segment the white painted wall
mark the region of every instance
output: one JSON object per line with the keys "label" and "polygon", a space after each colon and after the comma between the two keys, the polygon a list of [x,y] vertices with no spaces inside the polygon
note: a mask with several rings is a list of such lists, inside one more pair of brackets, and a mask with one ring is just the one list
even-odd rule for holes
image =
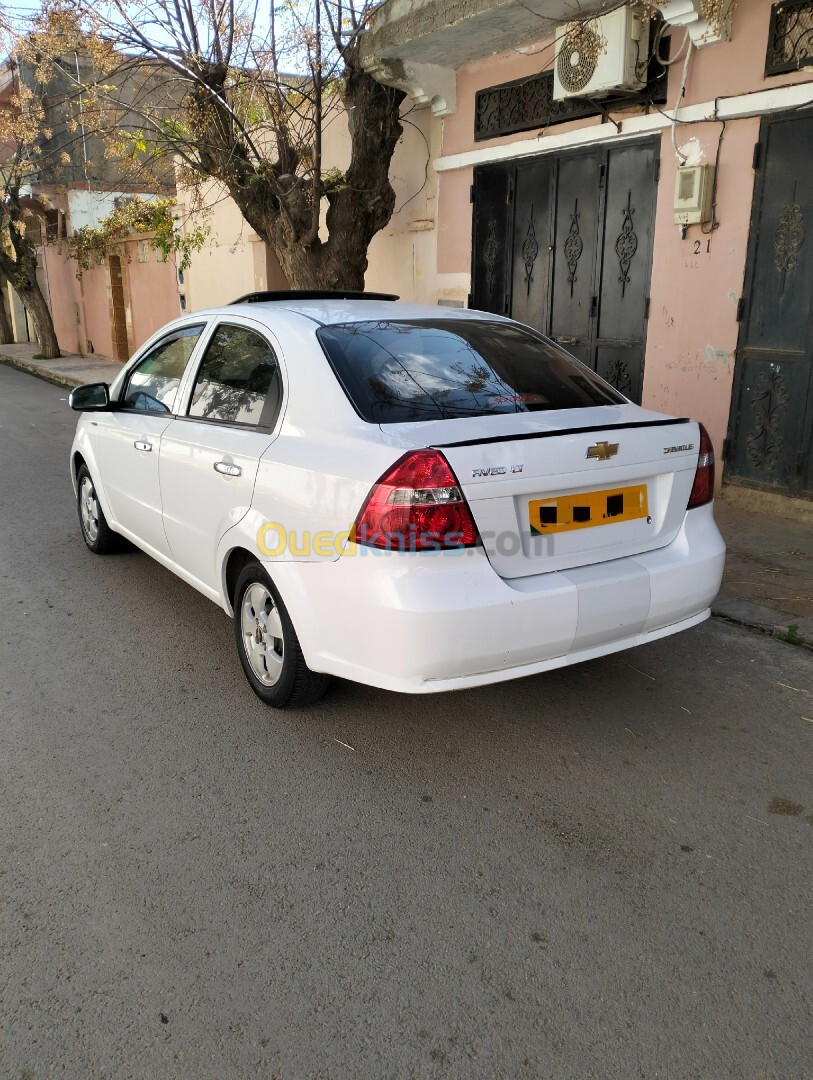
{"label": "white painted wall", "polygon": [[144,201],[152,201],[160,197],[154,194],[144,193],[77,190],[68,190],[67,197],[69,218],[71,230],[75,231],[83,227],[97,227],[100,221],[111,213],[115,207],[115,200],[119,198],[131,198],[134,194]]}

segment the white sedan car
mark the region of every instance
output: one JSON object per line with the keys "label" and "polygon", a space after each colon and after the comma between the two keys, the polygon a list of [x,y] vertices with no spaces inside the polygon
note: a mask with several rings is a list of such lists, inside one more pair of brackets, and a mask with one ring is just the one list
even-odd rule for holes
{"label": "white sedan car", "polygon": [[71,394],[72,407],[81,412],[69,460],[83,535],[89,550],[103,555],[126,538],[222,607],[233,618],[238,654],[250,685],[267,704],[277,707],[314,701],[332,675],[411,694],[473,687],[541,672],[662,638],[705,620],[721,581],[725,549],[712,514],[714,468],[711,444],[702,424],[643,410],[545,337],[511,320],[480,312],[404,304],[372,293],[257,293],[226,307],[188,315],[171,323],[142,347],[112,383],[80,387]]}

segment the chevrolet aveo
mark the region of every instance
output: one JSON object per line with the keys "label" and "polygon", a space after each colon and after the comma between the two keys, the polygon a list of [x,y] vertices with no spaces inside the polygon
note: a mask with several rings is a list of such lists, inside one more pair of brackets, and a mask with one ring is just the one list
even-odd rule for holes
{"label": "chevrolet aveo", "polygon": [[221,606],[233,619],[238,656],[253,691],[270,706],[303,704],[319,698],[331,674],[399,692],[430,692],[472,687],[537,673],[646,643],[695,625],[707,618],[723,572],[724,546],[712,513],[713,449],[702,424],[640,409],[557,345],[527,326],[482,312],[409,305],[375,294],[256,293],[224,308],[190,314],[171,323],[140,349],[112,383],[78,387],[70,398],[80,417],[69,460],[84,540],[92,552],[107,554],[127,539]]}

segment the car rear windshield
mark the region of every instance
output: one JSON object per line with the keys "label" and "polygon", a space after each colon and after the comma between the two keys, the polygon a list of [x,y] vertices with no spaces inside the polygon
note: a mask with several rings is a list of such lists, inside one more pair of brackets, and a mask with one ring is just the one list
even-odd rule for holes
{"label": "car rear windshield", "polygon": [[625,399],[575,359],[534,331],[514,323],[442,318],[437,320],[369,321],[322,326],[317,336],[345,392],[361,417],[369,422],[390,423],[574,408],[623,403]]}

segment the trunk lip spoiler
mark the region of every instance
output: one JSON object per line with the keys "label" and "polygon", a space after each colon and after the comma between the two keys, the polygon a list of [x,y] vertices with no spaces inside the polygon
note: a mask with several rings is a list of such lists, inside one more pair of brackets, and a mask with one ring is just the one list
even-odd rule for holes
{"label": "trunk lip spoiler", "polygon": [[532,439],[559,437],[567,435],[575,435],[642,427],[648,427],[669,426],[695,422],[688,418],[665,418],[665,419],[596,425],[537,432],[527,432],[510,435],[491,436],[482,438],[464,440],[453,442],[433,442],[431,447],[439,449],[481,445],[505,442],[522,441]]}

